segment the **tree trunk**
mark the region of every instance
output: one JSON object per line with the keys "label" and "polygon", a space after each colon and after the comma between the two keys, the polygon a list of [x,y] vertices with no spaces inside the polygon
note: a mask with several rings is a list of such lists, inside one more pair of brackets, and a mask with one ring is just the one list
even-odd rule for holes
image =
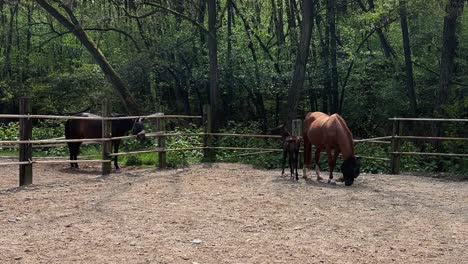
{"label": "tree trunk", "polygon": [[[328,24],[324,24],[325,30],[324,34],[322,34],[322,19],[320,14],[318,13],[316,17],[317,30],[320,41],[321,50],[322,58],[323,82],[322,99],[322,112],[328,113],[329,109],[329,96],[331,89],[331,81],[330,72],[329,59],[330,55],[329,46],[329,29]],[[318,5],[317,10],[321,9]]]}
{"label": "tree trunk", "polygon": [[271,12],[275,30],[276,37],[278,41],[279,45],[282,45],[284,41],[283,23],[282,14],[282,0],[277,0],[278,2],[274,1],[276,0],[271,0],[271,5],[272,7]]}
{"label": "tree trunk", "polygon": [[[456,52],[458,45],[458,38],[456,32],[461,22],[460,20],[463,12],[464,0],[448,0],[446,7],[446,14],[444,19],[444,23],[441,58],[440,67],[440,71],[438,88],[436,92],[436,98],[434,112],[435,117],[443,117],[447,115],[444,106],[448,102],[449,92],[449,85],[453,75],[454,67],[454,63]],[[433,136],[439,137],[442,136],[442,131],[440,121],[432,125],[432,130]],[[438,152],[442,152],[442,145],[439,141],[435,141],[434,146]],[[438,166],[439,168],[443,165],[439,162]]]}
{"label": "tree trunk", "polygon": [[234,100],[233,81],[232,74],[233,70],[232,49],[232,35],[233,13],[232,0],[227,0],[226,4],[227,6],[227,37],[226,41],[227,41],[226,64],[227,69],[226,73],[227,97],[227,101],[226,103],[228,107],[227,112],[227,117],[230,118],[232,113],[233,106],[232,103]]}
{"label": "tree trunk", "polygon": [[12,75],[11,54],[13,45],[13,41],[14,21],[15,15],[18,10],[18,2],[14,5],[16,6],[10,7],[10,18],[8,27],[8,31],[6,36],[5,55],[5,59],[3,71],[3,77],[10,78]]}
{"label": "tree trunk", "polygon": [[[395,56],[395,52],[388,41],[387,38],[384,33],[380,27],[378,27],[376,31],[377,34],[379,38],[384,55],[388,58],[393,57]],[[368,0],[369,8],[369,10],[373,10],[375,9],[374,0]]]}
{"label": "tree trunk", "polygon": [[[267,129],[268,122],[266,110],[264,105],[264,101],[262,93],[257,89],[249,87],[248,89],[256,108],[260,122],[262,132],[266,133]],[[249,42],[248,46],[251,52],[252,57],[254,64],[255,87],[260,87],[261,83],[259,77],[260,77],[260,73],[257,54],[255,48],[252,37],[252,31],[246,19],[238,12],[240,11],[236,9],[244,24],[245,31]]]}
{"label": "tree trunk", "polygon": [[210,101],[212,116],[212,132],[217,132],[218,131],[220,119],[218,103],[219,102],[218,79],[218,65],[217,56],[216,19],[216,0],[207,0],[208,8],[208,22],[209,36],[208,43],[209,53],[210,85]]}
{"label": "tree trunk", "polygon": [[26,34],[26,49],[25,68],[26,68],[25,72],[23,76],[23,80],[25,80],[28,78],[29,74],[30,55],[32,44],[32,40],[31,42],[32,36],[32,30],[31,32],[32,25],[33,5],[34,4],[28,3],[27,7],[27,20],[28,22]]}
{"label": "tree trunk", "polygon": [[296,0],[286,0],[285,3],[286,13],[287,15],[289,32],[291,45],[291,50],[290,54],[293,55],[297,53],[295,51],[298,44],[297,35],[297,27],[295,18],[295,14],[293,5],[291,2]]}
{"label": "tree trunk", "polygon": [[305,76],[306,66],[309,54],[309,48],[311,40],[313,26],[314,6],[314,0],[303,0],[302,5],[303,20],[301,30],[301,38],[299,50],[296,60],[292,81],[289,91],[287,100],[287,104],[286,123],[289,127],[292,120],[296,118],[297,110],[303,88]]}
{"label": "tree trunk", "polygon": [[444,19],[444,25],[441,57],[439,83],[436,95],[435,112],[436,116],[443,116],[445,113],[442,107],[448,102],[449,88],[449,84],[452,78],[454,67],[454,62],[456,50],[458,46],[458,39],[456,34],[457,28],[459,25],[464,5],[465,0],[449,0],[446,6],[446,15]]}
{"label": "tree trunk", "polygon": [[417,108],[417,103],[414,84],[413,73],[413,69],[410,43],[408,27],[407,20],[407,16],[406,1],[402,1],[400,9],[400,21],[402,33],[404,53],[405,59],[406,83],[408,96],[410,104],[410,108],[409,110],[410,114],[414,117],[416,116]]}
{"label": "tree trunk", "polygon": [[106,76],[111,83],[129,113],[135,115],[139,115],[143,112],[134,98],[130,93],[126,84],[117,73],[107,60],[101,51],[100,51],[82,28],[80,24],[70,9],[65,4],[63,7],[70,17],[71,21],[70,21],[51,5],[46,2],[46,0],[37,0],[36,2],[66,28],[76,36],[79,41],[83,44],[94,59],[99,65]]}
{"label": "tree trunk", "polygon": [[336,28],[336,20],[335,16],[336,12],[336,0],[327,0],[327,18],[329,27],[330,41],[330,61],[331,71],[330,69],[331,75],[331,112],[336,113],[338,109],[338,102],[339,98],[338,87],[338,77],[339,79],[337,68],[337,51]]}

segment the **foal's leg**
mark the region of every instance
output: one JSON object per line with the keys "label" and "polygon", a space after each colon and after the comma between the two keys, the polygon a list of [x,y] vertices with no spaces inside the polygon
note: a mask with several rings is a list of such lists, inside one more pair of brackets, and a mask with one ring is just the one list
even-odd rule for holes
{"label": "foal's leg", "polygon": [[299,152],[300,144],[298,143],[294,146],[296,147],[294,153],[294,159],[293,163],[294,161],[295,173],[295,179],[298,180],[299,180],[298,175],[299,158]]}
{"label": "foal's leg", "polygon": [[321,148],[319,147],[316,148],[315,157],[315,166],[317,178],[318,182],[319,181],[323,179],[320,175],[319,166],[319,162],[320,158]]}
{"label": "foal's leg", "polygon": [[291,148],[293,146],[288,146],[289,159],[290,175],[291,178],[294,178],[294,167],[295,169],[294,162],[294,153]]}
{"label": "foal's leg", "polygon": [[306,175],[308,167],[310,167],[311,151],[311,145],[310,141],[309,141],[306,133],[305,132],[303,137],[304,141],[304,155],[303,174],[303,178],[306,179],[307,179],[307,175]]}
{"label": "foal's leg", "polygon": [[282,172],[281,177],[283,177],[284,173],[285,165],[286,161],[287,151],[286,149],[283,149],[283,153],[282,168]]}

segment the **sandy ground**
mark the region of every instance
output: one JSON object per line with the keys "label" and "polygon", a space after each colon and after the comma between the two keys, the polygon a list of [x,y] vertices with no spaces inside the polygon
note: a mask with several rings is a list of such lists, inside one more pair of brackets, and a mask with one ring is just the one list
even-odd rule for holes
{"label": "sandy ground", "polygon": [[0,263],[267,263],[468,263],[468,182],[447,181],[426,177],[377,175],[361,175],[352,187],[346,187],[341,184],[335,186],[313,180],[294,182],[288,178],[280,178],[280,170],[259,170],[246,165],[221,163],[195,165],[182,169],[158,170],[154,169],[126,168],[105,178],[100,177],[98,165],[84,165],[80,171],[71,171],[67,165],[35,165],[35,184],[26,188],[13,188],[18,182],[17,166],[0,167]]}

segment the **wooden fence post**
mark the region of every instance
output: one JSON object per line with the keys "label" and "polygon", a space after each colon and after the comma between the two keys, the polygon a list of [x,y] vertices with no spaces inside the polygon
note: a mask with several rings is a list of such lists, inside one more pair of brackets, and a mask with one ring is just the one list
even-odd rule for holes
{"label": "wooden fence post", "polygon": [[396,152],[400,152],[401,148],[401,140],[396,136],[401,136],[402,134],[402,121],[398,120],[393,120],[392,140],[392,144],[391,153],[392,151],[390,162],[390,167],[391,165],[390,172],[392,174],[399,174],[400,172],[400,161],[401,155],[399,154],[394,153]]}
{"label": "wooden fence post", "polygon": [[[102,120],[102,138],[108,138],[112,137],[112,121],[110,120]],[[102,160],[109,160],[112,158],[108,155],[110,155],[112,150],[112,142],[110,141],[103,141],[102,144]],[[105,117],[109,117],[111,112],[111,109],[108,98],[104,98],[102,104],[102,116]],[[112,164],[111,160],[107,162],[102,162],[102,175],[106,175],[110,174],[112,165]]]}
{"label": "wooden fence post", "polygon": [[[32,184],[33,178],[32,163],[28,164],[21,164],[19,167],[19,184],[20,186]],[[20,140],[31,140],[32,136],[32,120],[29,118],[20,118]],[[32,144],[27,144],[21,143],[19,150],[19,162],[32,161]],[[21,97],[19,103],[19,115],[27,115],[31,114],[31,97]]]}
{"label": "wooden fence post", "polygon": [[[158,148],[160,148],[164,150],[160,152],[158,152],[158,160],[159,168],[163,169],[167,167],[166,162],[166,153],[165,149],[166,145],[165,143],[166,141],[166,137],[164,136],[159,136],[157,142],[158,140]],[[156,131],[161,133],[165,133],[165,123],[163,118],[156,118],[155,121]],[[160,115],[162,116],[165,114],[161,113]]]}
{"label": "wooden fence post", "polygon": [[[211,109],[210,105],[203,105],[203,120],[202,122],[204,126],[204,133],[212,133],[212,116]],[[205,135],[203,138],[203,144],[204,150],[203,148],[204,157],[204,161],[213,161],[213,150],[209,148],[212,147],[212,137],[209,135]]]}

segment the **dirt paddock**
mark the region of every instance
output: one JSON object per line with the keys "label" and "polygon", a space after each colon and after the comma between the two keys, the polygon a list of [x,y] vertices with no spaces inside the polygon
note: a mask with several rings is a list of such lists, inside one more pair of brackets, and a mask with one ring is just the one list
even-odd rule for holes
{"label": "dirt paddock", "polygon": [[34,185],[21,189],[17,188],[17,166],[0,167],[0,263],[267,263],[468,263],[468,182],[447,181],[426,177],[378,175],[362,174],[351,188],[313,180],[294,182],[288,178],[280,178],[280,170],[261,170],[239,164],[216,163],[195,165],[186,168],[166,170],[127,168],[106,178],[99,177],[99,165],[84,165],[79,172],[70,170],[67,165],[36,165],[34,171]]}

